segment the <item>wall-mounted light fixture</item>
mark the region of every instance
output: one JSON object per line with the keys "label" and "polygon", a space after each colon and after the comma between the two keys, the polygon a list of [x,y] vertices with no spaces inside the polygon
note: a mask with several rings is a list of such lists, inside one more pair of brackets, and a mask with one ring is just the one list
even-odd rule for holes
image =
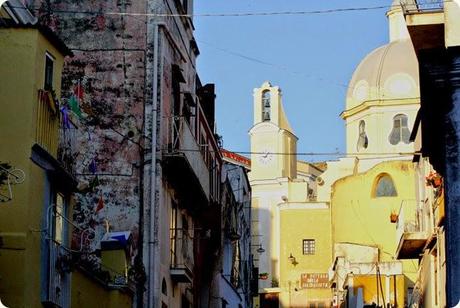
{"label": "wall-mounted light fixture", "polygon": [[257,251],[260,255],[261,254],[265,252],[265,250],[262,246],[262,244],[258,244],[260,245],[250,245],[252,246],[259,247],[256,249],[256,253]]}
{"label": "wall-mounted light fixture", "polygon": [[296,266],[298,263],[296,260],[296,259],[292,254],[291,252],[290,255],[288,258],[292,265]]}

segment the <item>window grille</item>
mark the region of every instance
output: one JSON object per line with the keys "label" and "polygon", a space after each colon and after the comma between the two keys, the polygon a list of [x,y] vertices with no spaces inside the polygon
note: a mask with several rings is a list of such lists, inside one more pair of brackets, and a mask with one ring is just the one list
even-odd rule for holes
{"label": "window grille", "polygon": [[315,253],[315,240],[313,239],[304,239],[303,242],[303,255],[314,255]]}

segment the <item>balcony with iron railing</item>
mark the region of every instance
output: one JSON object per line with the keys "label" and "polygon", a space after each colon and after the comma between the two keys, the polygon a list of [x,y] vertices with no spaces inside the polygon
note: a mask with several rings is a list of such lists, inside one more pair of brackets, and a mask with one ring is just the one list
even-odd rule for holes
{"label": "balcony with iron railing", "polygon": [[183,283],[191,283],[193,280],[193,268],[194,264],[193,245],[193,238],[190,236],[189,231],[181,228],[173,228],[170,230],[171,234],[171,249],[170,253],[171,257],[170,270],[171,277],[173,281]]}
{"label": "balcony with iron railing", "polygon": [[[107,289],[120,289],[129,291],[133,291],[135,282],[129,274],[127,269],[123,272],[118,271],[108,266],[102,262],[101,258],[97,257],[94,252],[87,250],[87,241],[92,236],[91,229],[84,229],[77,225],[70,219],[58,211],[56,206],[53,205],[48,208],[47,212],[44,232],[48,258],[47,279],[46,291],[42,300],[43,303],[51,307],[66,307],[70,305],[70,285],[71,273],[77,269],[82,273],[100,284]],[[55,235],[60,233],[75,232],[79,234],[78,239],[74,244],[78,247],[71,246],[65,238]],[[67,232],[61,232],[66,229]]]}
{"label": "balcony with iron railing", "polygon": [[209,163],[209,149],[207,144],[199,144],[191,130],[189,123],[182,117],[172,117],[167,119],[167,125],[168,129],[167,136],[167,146],[163,153],[164,168],[166,177],[181,193],[182,199],[187,201],[194,200],[196,205],[201,204],[207,204],[211,199],[211,181]]}
{"label": "balcony with iron railing", "polygon": [[77,145],[77,127],[74,122],[69,119],[61,123],[59,130],[59,139],[58,152],[57,159],[66,171],[73,175],[75,174],[75,164],[76,158],[78,154]]}
{"label": "balcony with iron railing", "polygon": [[417,205],[417,200],[402,200],[397,219],[396,232],[396,241],[398,245],[396,253],[397,259],[416,259],[422,254],[429,236],[424,220],[423,209]]}
{"label": "balcony with iron railing", "polygon": [[416,53],[420,50],[440,47],[444,46],[444,17],[445,4],[443,0],[401,0],[401,5],[405,18],[410,37]]}
{"label": "balcony with iron railing", "polygon": [[35,136],[35,143],[60,163],[60,164],[69,174],[75,174],[75,159],[77,155],[77,129],[76,120],[65,106],[60,105],[52,91],[38,90],[38,97]]}
{"label": "balcony with iron railing", "polygon": [[401,0],[400,2],[404,12],[406,15],[408,14],[423,13],[438,12],[443,10],[444,6],[444,1],[442,0]]}
{"label": "balcony with iron railing", "polygon": [[57,157],[59,134],[60,117],[59,112],[59,106],[52,92],[51,91],[39,90],[38,93],[38,99],[36,119],[36,125],[35,142],[55,158]]}

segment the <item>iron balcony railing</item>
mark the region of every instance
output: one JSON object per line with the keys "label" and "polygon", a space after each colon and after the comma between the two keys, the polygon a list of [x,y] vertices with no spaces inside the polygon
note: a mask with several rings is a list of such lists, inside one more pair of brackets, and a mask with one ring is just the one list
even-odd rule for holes
{"label": "iron balcony railing", "polygon": [[35,142],[39,145],[54,157],[57,157],[58,141],[58,134],[60,119],[58,104],[53,94],[50,91],[40,90],[38,92],[38,101],[36,119],[36,127]]}
{"label": "iron balcony railing", "polygon": [[[55,205],[51,205],[48,209],[45,233],[49,251],[49,270],[48,290],[45,301],[51,303],[59,305],[59,307],[67,307],[66,302],[69,298],[70,290],[66,291],[70,286],[70,273],[77,267],[107,287],[112,288],[128,288],[133,289],[134,281],[128,274],[128,270],[121,272],[109,267],[101,262],[101,259],[92,255],[92,252],[85,249],[88,241],[91,236],[91,229],[83,229],[57,210]],[[63,223],[68,225],[64,228],[69,232],[78,230],[79,234],[79,238],[76,242],[79,247],[71,248],[65,239],[57,240],[54,236],[53,221],[57,219],[61,219]],[[67,227],[72,225],[73,230]]]}
{"label": "iron balcony railing", "polygon": [[69,250],[59,243],[52,240],[48,242],[49,252],[48,281],[46,294],[43,302],[54,305],[58,307],[68,307],[70,303],[70,278],[72,256]]}
{"label": "iron balcony railing", "polygon": [[404,233],[408,233],[423,232],[422,219],[422,214],[421,210],[417,206],[417,200],[403,200],[399,210],[396,228],[396,240],[399,244],[399,242]]}
{"label": "iron balcony railing", "polygon": [[58,154],[57,159],[68,172],[73,175],[75,174],[75,164],[76,158],[78,154],[77,145],[77,128],[75,124],[69,120],[69,121],[59,127],[59,141]]}
{"label": "iron balcony railing", "polygon": [[134,289],[135,283],[132,276],[128,275],[128,270],[121,272],[114,269],[102,263],[98,257],[93,257],[85,256],[85,258],[76,261],[76,265],[81,271],[90,276],[101,284],[109,288],[118,289],[125,288],[130,289]]}
{"label": "iron balcony railing", "polygon": [[173,228],[169,231],[171,231],[171,268],[187,269],[191,274],[194,265],[193,248],[193,239],[191,235],[190,237],[189,231],[182,228]]}
{"label": "iron balcony railing", "polygon": [[209,199],[211,191],[210,171],[208,163],[209,151],[208,146],[204,144],[199,144],[194,135],[187,121],[182,117],[172,117],[167,119],[168,123],[167,144],[166,154],[174,156],[181,155],[186,158],[198,180],[207,198]]}
{"label": "iron balcony railing", "polygon": [[408,14],[421,13],[431,12],[442,11],[444,7],[444,1],[442,0],[401,0],[400,2],[404,12],[404,14]]}

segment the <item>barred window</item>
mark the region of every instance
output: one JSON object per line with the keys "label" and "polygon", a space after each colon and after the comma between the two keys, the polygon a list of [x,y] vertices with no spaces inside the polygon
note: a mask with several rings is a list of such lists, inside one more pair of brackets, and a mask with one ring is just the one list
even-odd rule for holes
{"label": "barred window", "polygon": [[315,240],[313,239],[304,239],[303,242],[303,255],[314,255],[315,253]]}

